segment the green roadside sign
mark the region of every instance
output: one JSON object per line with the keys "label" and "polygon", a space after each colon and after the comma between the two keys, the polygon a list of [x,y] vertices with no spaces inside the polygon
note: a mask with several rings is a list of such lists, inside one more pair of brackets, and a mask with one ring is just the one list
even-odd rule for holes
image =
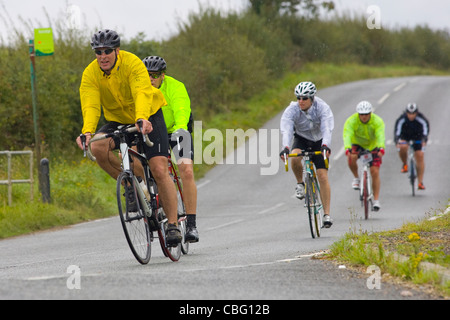
{"label": "green roadside sign", "polygon": [[49,56],[54,54],[54,50],[53,33],[51,28],[42,28],[38,29],[34,29],[34,38],[35,52],[36,56]]}

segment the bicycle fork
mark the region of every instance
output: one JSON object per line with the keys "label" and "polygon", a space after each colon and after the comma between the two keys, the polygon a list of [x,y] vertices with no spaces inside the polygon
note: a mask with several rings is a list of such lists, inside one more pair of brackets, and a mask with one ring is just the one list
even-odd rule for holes
{"label": "bicycle fork", "polygon": [[[306,174],[309,178],[304,180],[308,180],[312,183],[305,183],[305,197],[309,195],[310,193],[311,198],[309,202],[309,207],[313,209],[314,210],[314,214],[319,214],[320,211],[323,207],[323,205],[318,201],[317,196],[316,183],[313,182],[315,178],[311,172],[307,171]],[[308,191],[308,188],[311,188],[311,192]],[[306,206],[306,201],[305,203],[305,208]]]}

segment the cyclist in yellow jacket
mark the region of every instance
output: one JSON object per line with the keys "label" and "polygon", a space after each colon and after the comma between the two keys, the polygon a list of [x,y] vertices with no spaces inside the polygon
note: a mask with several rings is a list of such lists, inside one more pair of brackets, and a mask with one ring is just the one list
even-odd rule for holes
{"label": "cyclist in yellow jacket", "polygon": [[[115,131],[121,125],[135,124],[138,120],[142,120],[143,124],[142,130],[154,144],[152,148],[145,146],[145,152],[149,160],[149,164],[157,184],[164,209],[168,217],[169,227],[167,240],[170,246],[181,242],[181,234],[177,226],[177,198],[175,186],[169,176],[167,163],[168,151],[167,131],[161,108],[166,105],[166,101],[162,93],[151,85],[145,66],[139,58],[133,54],[120,49],[120,38],[116,31],[104,28],[93,35],[91,41],[91,46],[96,55],[96,60],[89,64],[83,74],[80,89],[81,106],[84,124],[81,132],[86,138],[86,146],[90,142],[91,135],[96,131],[102,110],[107,123],[96,133],[107,133]],[[121,163],[111,150],[118,149],[118,142],[111,139],[105,139],[92,144],[92,152],[101,168],[111,176],[116,180],[120,172]],[[81,138],[77,137],[77,145],[83,150]]]}
{"label": "cyclist in yellow jacket", "polygon": [[373,113],[373,108],[369,101],[361,101],[357,106],[356,113],[349,117],[344,124],[343,135],[344,145],[348,159],[349,167],[354,176],[352,187],[358,191],[360,184],[360,179],[358,173],[358,168],[357,161],[360,151],[365,150],[373,151],[378,150],[377,154],[373,158],[370,169],[372,178],[372,186],[374,197],[373,207],[376,212],[381,208],[379,199],[380,189],[380,179],[379,172],[383,157],[385,153],[385,124],[381,117]]}
{"label": "cyclist in yellow jacket", "polygon": [[194,176],[194,169],[193,165],[194,155],[193,140],[191,134],[192,115],[189,95],[183,83],[166,74],[167,64],[165,60],[158,56],[150,56],[143,59],[149,75],[152,85],[156,88],[160,89],[168,104],[162,108],[168,132],[169,142],[174,153],[178,161],[178,166],[183,185],[183,193],[187,217],[187,228],[185,238],[187,242],[199,242],[199,237],[196,225],[197,193],[197,189]]}

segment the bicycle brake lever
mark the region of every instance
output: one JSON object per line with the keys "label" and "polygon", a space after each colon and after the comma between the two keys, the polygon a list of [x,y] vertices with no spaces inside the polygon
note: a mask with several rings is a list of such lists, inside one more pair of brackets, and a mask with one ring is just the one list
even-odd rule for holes
{"label": "bicycle brake lever", "polygon": [[143,123],[142,119],[139,119],[137,122],[140,131],[143,137],[143,140],[146,145],[150,147],[153,147],[154,145],[154,143],[148,139],[147,135],[142,132],[143,130]]}
{"label": "bicycle brake lever", "polygon": [[84,134],[80,134],[80,137],[82,144],[84,155],[85,158],[86,156],[86,136]]}
{"label": "bicycle brake lever", "polygon": [[287,173],[289,168],[288,163],[288,154],[285,153],[284,155],[285,161],[285,169]]}

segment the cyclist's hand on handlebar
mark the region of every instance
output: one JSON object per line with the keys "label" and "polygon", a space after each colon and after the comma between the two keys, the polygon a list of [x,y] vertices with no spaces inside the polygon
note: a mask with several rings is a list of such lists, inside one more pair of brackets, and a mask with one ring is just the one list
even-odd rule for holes
{"label": "cyclist's hand on handlebar", "polygon": [[285,158],[287,154],[288,156],[290,152],[289,147],[285,147],[280,153],[280,156],[283,161],[285,161]]}
{"label": "cyclist's hand on handlebar", "polygon": [[322,145],[322,153],[326,155],[326,158],[329,158],[331,153],[331,149],[326,145]]}
{"label": "cyclist's hand on handlebar", "polygon": [[84,133],[86,134],[81,134],[81,135],[77,137],[76,141],[78,146],[81,150],[86,151],[88,147],[91,137],[91,133]]}
{"label": "cyclist's hand on handlebar", "polygon": [[[142,134],[148,134],[152,132],[153,130],[153,128],[151,122],[147,120],[143,119],[139,119],[138,122],[140,122],[142,125]],[[136,123],[136,126],[139,131],[140,133],[141,131],[140,127],[138,123]]]}

